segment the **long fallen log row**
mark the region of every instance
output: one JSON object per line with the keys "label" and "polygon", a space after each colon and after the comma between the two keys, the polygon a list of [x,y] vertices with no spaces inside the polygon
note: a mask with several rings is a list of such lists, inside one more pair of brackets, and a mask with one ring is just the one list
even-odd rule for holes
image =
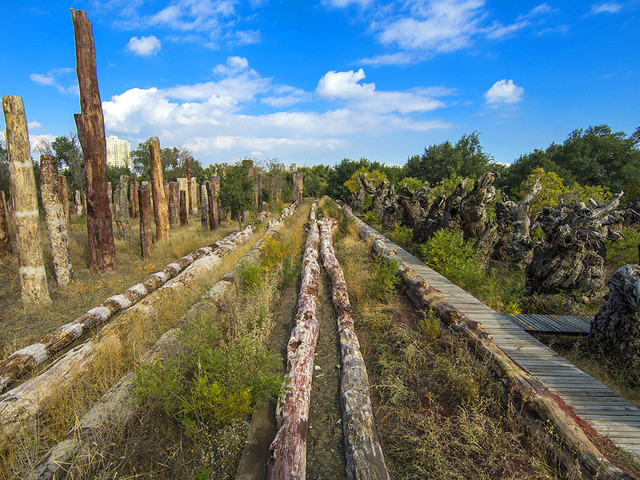
{"label": "long fallen log row", "polygon": [[18,350],[0,362],[0,393],[4,392],[12,382],[24,376],[49,359],[79,338],[90,329],[104,324],[116,314],[131,307],[178,275],[200,258],[209,255],[221,255],[234,249],[238,243],[242,243],[253,234],[253,227],[249,226],[241,231],[235,231],[218,241],[206,247],[202,247],[172,263],[150,276],[143,282],[133,286],[123,293],[109,297],[100,304],[79,317],[48,334],[38,342]]}
{"label": "long fallen log row", "polygon": [[[118,381],[77,423],[67,434],[64,439],[49,451],[27,478],[31,480],[50,480],[64,475],[76,457],[82,454],[88,454],[89,449],[97,444],[96,440],[112,431],[125,427],[135,416],[138,406],[130,391],[135,372],[129,372]],[[266,238],[275,236],[283,227],[285,218],[293,214],[297,203],[284,209],[279,219],[270,221],[266,232],[230,271],[225,274],[202,298],[200,302],[193,305],[187,313],[180,318],[174,327],[163,334],[160,338],[139,360],[139,364],[165,360],[172,357],[180,348],[179,333],[191,320],[201,313],[219,310],[222,302],[234,295],[239,282],[238,272],[242,263],[257,264]]]}
{"label": "long fallen log row", "polygon": [[234,235],[235,241],[217,249],[215,255],[205,255],[194,262],[179,275],[166,283],[134,306],[130,307],[115,320],[103,326],[95,337],[70,350],[54,362],[49,369],[0,396],[0,448],[27,429],[32,428],[37,424],[37,418],[42,408],[54,399],[61,391],[74,385],[89,369],[101,355],[101,349],[105,345],[113,344],[120,345],[136,321],[155,318],[161,308],[160,301],[173,291],[175,299],[182,292],[186,292],[191,285],[222,263],[221,256],[234,250],[249,239],[253,230],[248,226],[241,235]]}
{"label": "long fallen log row", "polygon": [[355,331],[354,322],[344,274],[334,252],[332,241],[332,234],[337,225],[337,220],[329,218],[319,220],[320,234],[320,251],[324,268],[329,274],[332,284],[332,300],[338,319],[338,328],[342,363],[341,390],[340,394],[343,420],[343,428],[347,465],[347,475],[350,480],[386,480],[390,479],[374,421],[373,410],[369,392],[369,385],[366,367]]}
{"label": "long fallen log row", "polygon": [[473,321],[445,301],[441,292],[427,284],[390,249],[386,247],[381,235],[352,214],[349,208],[345,207],[346,214],[356,222],[361,238],[370,244],[372,251],[388,261],[396,262],[399,266],[398,271],[407,286],[407,294],[418,307],[432,311],[450,328],[458,333],[472,345],[474,351],[483,360],[488,362],[495,375],[499,378],[517,407],[532,430],[546,436],[550,445],[556,446],[552,450],[565,470],[574,474],[579,471],[588,478],[609,479],[632,479],[635,478],[616,467],[597,449],[577,423],[559,406],[543,384],[519,367],[496,345],[480,323]]}
{"label": "long fallen log row", "polygon": [[285,395],[277,407],[276,416],[278,431],[270,447],[270,458],[268,468],[268,479],[273,480],[304,479],[306,474],[306,454],[311,385],[314,366],[315,349],[319,332],[316,298],[318,292],[320,267],[318,263],[318,255],[319,235],[315,213],[316,207],[315,202],[311,207],[307,229],[307,238],[303,258],[298,306],[295,321],[287,347],[288,379]]}

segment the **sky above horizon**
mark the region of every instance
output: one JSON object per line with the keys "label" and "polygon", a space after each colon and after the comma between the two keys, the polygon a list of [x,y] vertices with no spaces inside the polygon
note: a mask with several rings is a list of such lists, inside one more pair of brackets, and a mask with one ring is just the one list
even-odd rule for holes
{"label": "sky above horizon", "polygon": [[[75,65],[75,50],[70,8],[85,10],[93,25],[99,87],[104,110],[106,133],[130,141],[133,148],[154,134],[163,146],[185,146],[204,166],[247,157],[310,166],[316,164],[334,165],[344,158],[363,158],[399,166],[428,146],[478,131],[483,148],[498,162],[509,163],[532,150],[563,142],[572,130],[602,123],[631,135],[640,124],[640,54],[640,0],[571,1],[441,0],[318,0],[310,2],[283,0],[171,0],[84,0],[71,3],[52,0],[1,4],[4,41],[1,50],[0,94],[23,97],[31,143],[75,132],[73,114],[80,111]],[[5,128],[3,115],[0,119],[1,139]]]}

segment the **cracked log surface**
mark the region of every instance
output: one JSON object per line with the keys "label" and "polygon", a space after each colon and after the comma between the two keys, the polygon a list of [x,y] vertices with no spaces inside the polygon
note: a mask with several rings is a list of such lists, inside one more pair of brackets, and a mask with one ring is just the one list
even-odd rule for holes
{"label": "cracked log surface", "polygon": [[340,394],[342,410],[345,447],[347,459],[347,475],[349,479],[362,480],[389,480],[389,475],[375,425],[372,406],[369,393],[369,385],[366,367],[355,331],[345,277],[333,249],[332,234],[338,223],[333,219],[322,219],[318,222],[320,229],[320,244],[323,266],[331,278],[332,286],[332,300],[338,319],[338,328],[341,351],[342,367],[341,390]]}
{"label": "cracked log surface", "polygon": [[398,272],[408,288],[407,294],[418,308],[424,308],[432,311],[449,327],[472,345],[477,356],[488,363],[492,371],[500,379],[523,418],[532,431],[545,435],[550,446],[550,452],[557,457],[563,468],[568,472],[579,472],[589,478],[597,478],[601,480],[633,480],[632,476],[619,469],[608,461],[589,439],[577,423],[560,407],[544,385],[519,367],[496,345],[480,323],[472,321],[445,301],[441,292],[427,284],[390,249],[384,243],[384,238],[345,208],[346,214],[356,222],[361,238],[371,243],[372,250],[388,261],[397,261],[399,266]]}
{"label": "cracked log surface", "polygon": [[279,403],[276,413],[278,431],[270,447],[271,456],[268,468],[268,480],[304,479],[306,475],[306,461],[308,422],[315,351],[319,329],[316,299],[318,290],[320,269],[318,258],[319,235],[316,218],[316,203],[311,206],[307,230],[307,237],[303,259],[300,291],[298,297],[298,308],[295,318],[295,322],[287,348],[287,361],[289,369],[286,393]]}

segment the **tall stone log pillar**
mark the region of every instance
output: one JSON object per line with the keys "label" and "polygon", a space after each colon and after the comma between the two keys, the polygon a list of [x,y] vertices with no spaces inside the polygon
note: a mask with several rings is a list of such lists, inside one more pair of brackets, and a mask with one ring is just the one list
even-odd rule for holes
{"label": "tall stone log pillar", "polygon": [[128,193],[127,195],[129,177],[125,175],[121,175],[114,195],[114,215],[116,223],[116,227],[119,238],[129,240],[131,227],[129,221],[129,208]]}
{"label": "tall stone log pillar", "polygon": [[150,160],[151,182],[153,198],[153,205],[155,217],[157,242],[168,240],[169,230],[169,224],[168,209],[164,191],[163,173],[160,155],[160,149],[158,137],[151,137],[149,142],[150,154]]}
{"label": "tall stone log pillar", "polygon": [[52,256],[56,278],[59,285],[66,285],[72,280],[73,272],[69,251],[68,230],[68,225],[62,202],[60,200],[57,163],[57,159],[51,156],[41,155],[40,160],[40,181],[42,202],[45,212],[45,219],[50,239],[52,251]]}
{"label": "tall stone log pillar", "polygon": [[139,184],[138,180],[134,180],[130,185],[129,195],[130,205],[130,213],[132,218],[138,218],[139,212],[139,197],[138,192],[139,188]]}
{"label": "tall stone log pillar", "polygon": [[173,227],[178,227],[180,222],[179,221],[179,182],[170,182],[169,185],[168,211],[170,226]]}
{"label": "tall stone log pillar", "polygon": [[208,189],[207,184],[210,182],[206,182],[200,185],[201,197],[201,224],[206,230],[208,227]]}
{"label": "tall stone log pillar", "polygon": [[192,184],[191,179],[192,181],[190,162],[187,160],[185,163],[185,175],[187,182],[187,193],[188,211],[189,215],[193,215],[195,212],[195,205],[192,204]]}
{"label": "tall stone log pillar", "polygon": [[74,195],[74,200],[75,210],[77,215],[82,215],[84,211],[84,204],[81,193],[79,190],[75,190]]}
{"label": "tall stone log pillar", "polygon": [[256,181],[256,196],[257,202],[256,204],[258,212],[261,212],[263,208],[262,187],[262,172],[258,172],[257,174]]}
{"label": "tall stone log pillar", "polygon": [[0,201],[0,257],[12,254],[12,249],[10,241],[9,225],[8,216],[7,206],[4,191],[0,191],[1,196]]}
{"label": "tall stone log pillar", "polygon": [[179,217],[180,221],[180,227],[188,225],[187,199],[187,191],[182,190],[179,192],[180,196],[180,213]]}
{"label": "tall stone log pillar", "polygon": [[141,254],[142,258],[149,258],[152,241],[150,206],[150,190],[148,185],[142,184],[139,190],[140,222],[140,232]]}
{"label": "tall stone log pillar", "polygon": [[58,189],[61,202],[62,202],[63,208],[67,222],[68,223],[70,216],[69,205],[68,190],[66,177],[63,175],[58,175],[57,182],[58,180]]}
{"label": "tall stone log pillar", "polygon": [[196,215],[198,211],[198,196],[200,193],[200,189],[198,183],[196,179],[192,177],[190,182],[191,186],[191,204],[192,208],[191,213],[192,215]]}
{"label": "tall stone log pillar", "polygon": [[15,96],[2,96],[2,102],[6,126],[5,138],[9,161],[9,168],[11,201],[16,233],[16,242],[19,255],[21,294],[22,299],[25,304],[38,304],[51,303],[43,260],[39,231],[38,220],[39,215],[34,173],[31,156],[27,125],[22,99]]}
{"label": "tall stone log pillar", "polygon": [[95,49],[91,24],[83,10],[72,10],[76,49],[77,74],[79,85],[81,113],[74,116],[85,161],[85,171],[87,187],[87,224],[91,271],[115,271],[115,247],[113,235],[112,217],[107,190],[106,165],[106,144],[102,106],[98,86],[96,67]]}
{"label": "tall stone log pillar", "polygon": [[207,191],[208,213],[208,221],[210,230],[214,230],[218,228],[216,215],[217,211],[216,205],[217,205],[214,188],[213,182],[206,182]]}
{"label": "tall stone log pillar", "polygon": [[303,186],[303,176],[302,172],[293,172],[293,179],[292,198],[292,202],[302,202]]}

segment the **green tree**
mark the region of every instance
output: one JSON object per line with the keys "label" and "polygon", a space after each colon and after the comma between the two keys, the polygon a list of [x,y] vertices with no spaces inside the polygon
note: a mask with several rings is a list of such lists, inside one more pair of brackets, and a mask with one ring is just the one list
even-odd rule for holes
{"label": "green tree", "polygon": [[83,191],[85,187],[85,182],[84,159],[76,134],[70,134],[66,136],[57,136],[51,145],[58,160],[59,166],[67,177],[68,187],[69,191],[78,190]]}
{"label": "green tree", "polygon": [[316,197],[320,197],[327,193],[329,186],[330,174],[331,168],[324,165],[318,165],[311,167],[301,167],[297,169],[303,173],[303,196]]}
{"label": "green tree", "polygon": [[333,168],[333,174],[329,176],[329,180],[328,195],[334,198],[346,198],[347,190],[344,185],[358,169],[364,168],[369,171],[374,169],[381,170],[385,167],[378,162],[372,162],[363,157],[356,161],[346,158]]}
{"label": "green tree", "polygon": [[108,182],[111,184],[114,191],[119,181],[120,176],[124,175],[128,176],[130,181],[131,181],[135,178],[135,174],[129,168],[125,166],[119,167],[107,165],[107,169],[106,173]]}
{"label": "green tree", "polygon": [[239,164],[225,167],[225,175],[221,176],[219,199],[221,207],[230,211],[238,220],[240,227],[241,227],[242,212],[253,208],[253,194],[254,184],[252,180],[249,176],[249,172],[246,164]]}
{"label": "green tree", "polygon": [[143,142],[139,143],[137,149],[130,151],[134,172],[143,180],[150,180],[150,163],[149,138]]}

